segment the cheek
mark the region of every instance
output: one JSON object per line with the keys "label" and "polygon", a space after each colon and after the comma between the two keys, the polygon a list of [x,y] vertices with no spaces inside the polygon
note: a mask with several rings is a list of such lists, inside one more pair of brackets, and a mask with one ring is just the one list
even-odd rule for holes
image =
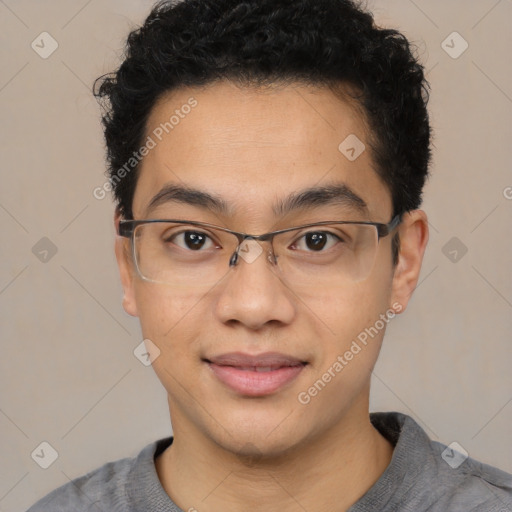
{"label": "cheek", "polygon": [[[390,279],[379,278],[352,285],[341,291],[326,293],[320,302],[315,303],[316,315],[322,319],[318,324],[323,334],[319,337],[323,346],[318,353],[309,389],[302,390],[311,398],[318,395],[314,402],[319,409],[318,414],[323,414],[337,416],[348,407],[356,397],[360,397],[363,390],[368,385],[370,376],[377,360],[386,327],[391,317],[387,317],[390,292]],[[326,403],[337,404],[331,409],[321,405]],[[383,320],[381,314],[388,320]]]}
{"label": "cheek", "polygon": [[327,289],[313,295],[301,295],[300,301],[304,308],[304,313],[313,318],[316,324],[315,328],[321,337],[328,342],[327,345],[333,345],[338,348],[342,348],[367,327],[374,324],[381,314],[387,312],[391,289],[391,279],[379,277],[379,279],[369,279],[360,283],[352,283],[341,289]]}
{"label": "cheek", "polygon": [[[204,326],[208,326],[208,316],[206,311],[207,297],[202,298],[179,291],[173,290],[164,286],[147,283],[141,283],[136,292],[141,326],[144,339],[149,339],[157,346],[160,351],[159,355],[152,363],[153,370],[170,397],[182,397],[177,401],[186,401],[190,392],[197,396],[201,396],[196,377],[201,370],[200,349],[200,341],[204,335]],[[189,390],[184,392],[183,387]]]}
{"label": "cheek", "polygon": [[[322,348],[318,351],[314,372],[317,378],[331,380],[335,383],[329,386],[329,391],[323,395],[325,399],[340,400],[344,397],[356,396],[366,383],[377,360],[386,326],[390,320],[387,316],[391,291],[391,275],[382,266],[379,271],[372,273],[368,279],[359,283],[353,283],[340,290],[326,290],[318,296],[303,297],[303,301],[314,314],[315,322],[314,330],[317,334]],[[384,315],[387,321],[380,316]]]}
{"label": "cheek", "polygon": [[205,317],[203,309],[206,301],[200,301],[196,295],[188,294],[182,291],[177,291],[161,285],[146,283],[140,283],[135,290],[137,304],[143,337],[150,340],[157,345],[161,352],[159,360],[155,361],[155,366],[162,363],[167,366],[178,360],[182,362],[187,361],[181,354],[192,354],[203,323],[199,320]]}

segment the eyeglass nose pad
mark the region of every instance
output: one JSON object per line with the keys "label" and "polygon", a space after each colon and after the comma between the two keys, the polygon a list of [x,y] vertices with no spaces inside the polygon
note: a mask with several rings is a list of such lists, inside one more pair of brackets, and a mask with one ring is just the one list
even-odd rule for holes
{"label": "eyeglass nose pad", "polygon": [[236,266],[238,262],[238,248],[232,255],[230,258],[229,263],[229,267]]}
{"label": "eyeglass nose pad", "polygon": [[267,256],[268,261],[272,264],[275,265],[277,264],[277,257],[274,252],[273,249],[274,248],[269,248]]}
{"label": "eyeglass nose pad", "polygon": [[[240,245],[234,252],[230,258],[229,263],[229,267],[236,266],[238,262],[239,253]],[[267,255],[267,259],[271,264],[276,265],[277,263],[277,257],[274,252],[272,246],[268,251]]]}

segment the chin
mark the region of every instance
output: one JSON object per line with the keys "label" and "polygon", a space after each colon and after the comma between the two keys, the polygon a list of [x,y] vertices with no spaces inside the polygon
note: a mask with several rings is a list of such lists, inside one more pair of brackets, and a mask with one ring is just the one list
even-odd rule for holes
{"label": "chin", "polygon": [[282,456],[304,441],[308,434],[307,427],[304,422],[300,422],[300,427],[293,418],[293,414],[288,416],[288,413],[275,414],[268,412],[258,414],[246,415],[242,417],[238,414],[236,418],[228,414],[222,415],[225,420],[226,431],[218,425],[214,425],[214,430],[209,432],[208,436],[217,444],[225,450],[243,458],[247,458],[254,463],[256,459],[273,458]]}

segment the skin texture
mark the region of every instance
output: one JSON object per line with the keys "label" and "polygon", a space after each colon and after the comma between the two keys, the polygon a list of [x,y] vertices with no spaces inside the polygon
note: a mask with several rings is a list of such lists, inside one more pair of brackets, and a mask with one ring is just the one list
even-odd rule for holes
{"label": "skin texture", "polygon": [[[305,406],[297,401],[297,394],[308,389],[350,346],[354,339],[388,310],[404,311],[417,282],[428,235],[427,217],[420,209],[406,214],[399,228],[401,243],[400,259],[395,269],[391,263],[391,235],[380,240],[376,264],[366,281],[297,292],[283,283],[264,257],[230,269],[218,284],[201,295],[139,279],[132,265],[128,239],[116,239],[116,251],[124,292],[123,308],[140,319],[144,338],[150,339],[162,352],[152,365],[167,392],[175,441],[156,461],[158,475],[165,490],[182,509],[199,511],[346,510],[374,484],[390,462],[393,448],[368,421],[370,376],[377,359],[385,329],[381,330],[353,360]],[[373,169],[367,127],[359,111],[327,89],[295,84],[266,90],[220,82],[207,87],[175,90],[158,100],[147,123],[147,135],[193,96],[198,105],[144,157],[133,203],[134,218],[180,218],[211,223],[254,234],[311,222],[346,218],[350,212],[337,206],[321,206],[278,219],[272,211],[273,202],[303,188],[336,183],[347,185],[368,203],[368,220],[387,223],[392,217],[391,194]],[[256,354],[275,350],[309,362],[297,378],[272,395],[261,397],[242,397],[218,381],[201,358],[234,351]],[[149,214],[146,209],[152,197],[169,183],[193,186],[222,197],[232,210],[224,215],[181,203],[163,204]],[[352,163],[337,148],[349,134],[356,134],[368,148]]]}

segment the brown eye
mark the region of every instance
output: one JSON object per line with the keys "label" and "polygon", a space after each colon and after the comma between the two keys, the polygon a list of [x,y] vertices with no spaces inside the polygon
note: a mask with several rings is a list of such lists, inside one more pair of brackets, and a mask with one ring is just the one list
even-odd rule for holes
{"label": "brown eye", "polygon": [[329,249],[342,240],[331,232],[313,231],[305,234],[293,244],[295,249],[313,252],[320,252],[325,249]]}
{"label": "brown eye", "polygon": [[166,238],[166,242],[171,242],[180,247],[184,249],[195,251],[199,251],[203,249],[208,249],[214,247],[213,242],[209,236],[204,233],[196,231],[184,231],[180,233],[175,234],[170,237]]}

